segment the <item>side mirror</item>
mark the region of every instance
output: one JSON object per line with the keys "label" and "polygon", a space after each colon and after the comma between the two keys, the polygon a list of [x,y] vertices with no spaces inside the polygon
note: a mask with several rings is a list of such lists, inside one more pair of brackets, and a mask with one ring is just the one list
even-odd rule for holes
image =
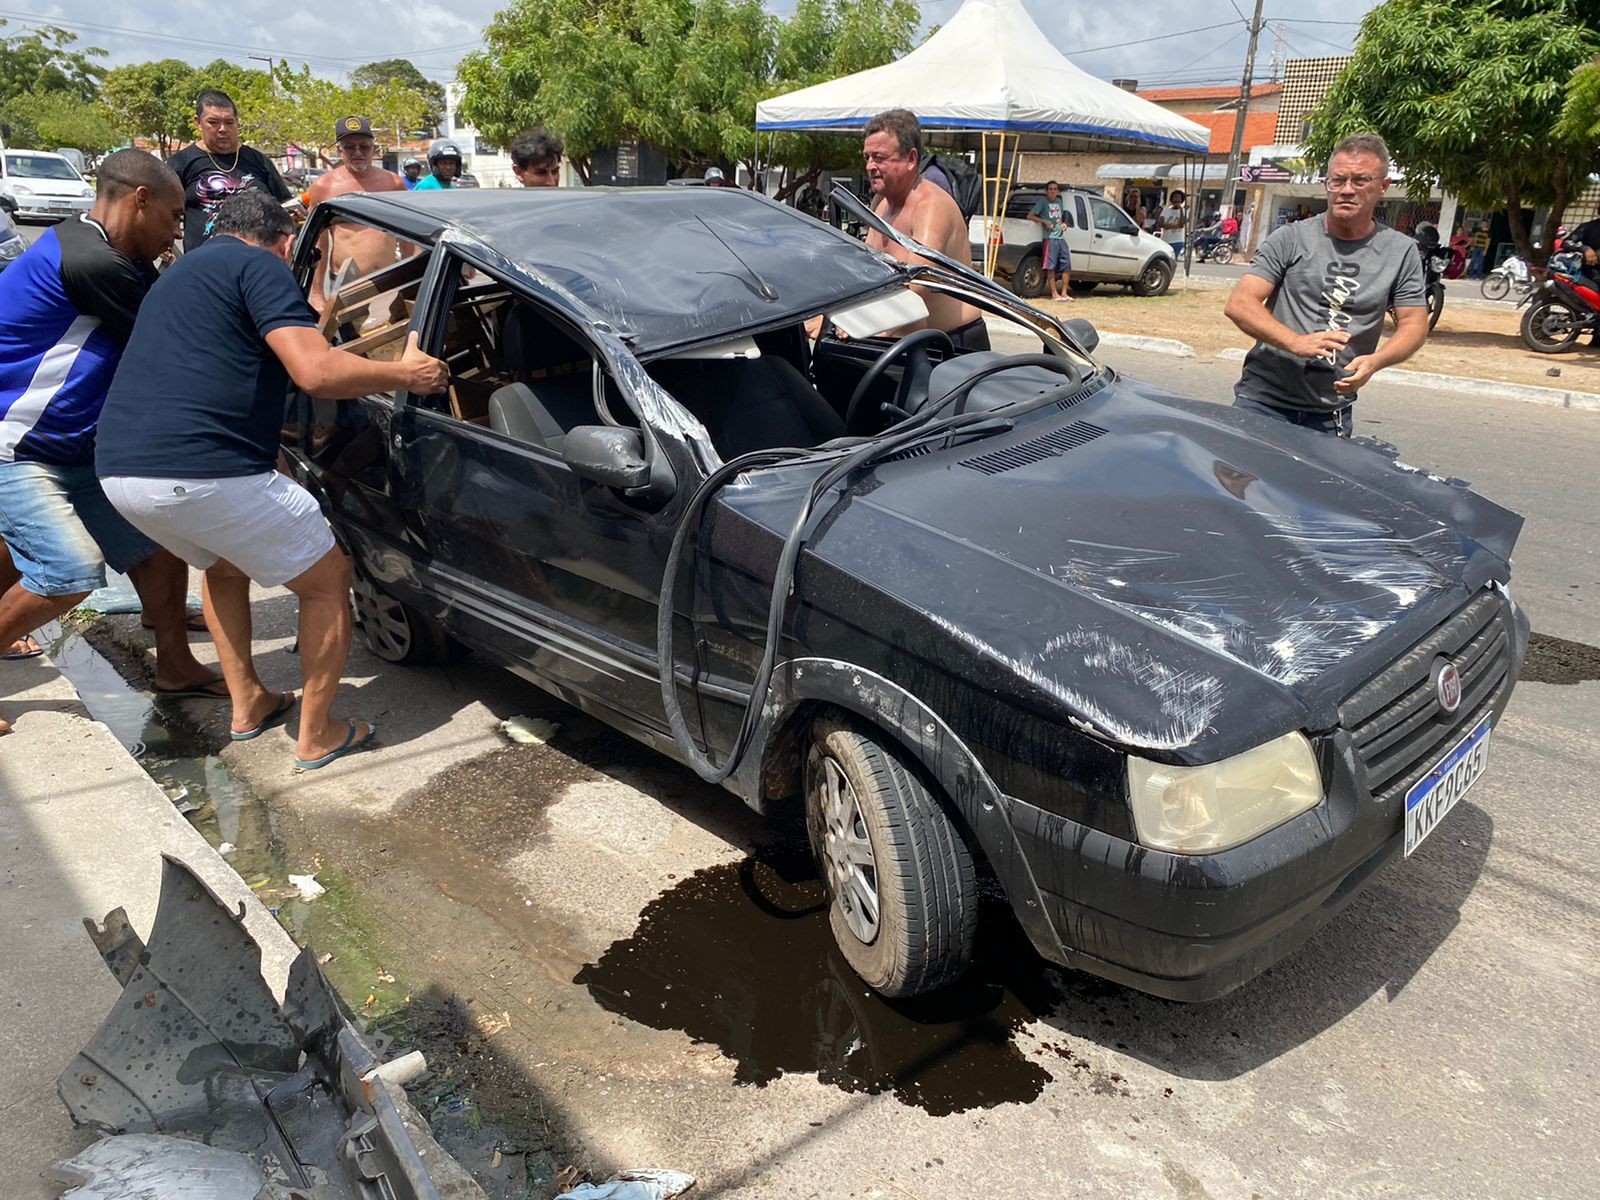
{"label": "side mirror", "polygon": [[645,457],[642,436],[637,429],[602,426],[580,426],[569,431],[562,442],[562,456],[565,463],[580,477],[622,491],[643,488],[651,482],[651,468]]}
{"label": "side mirror", "polygon": [[1099,344],[1099,336],[1096,328],[1088,319],[1079,317],[1070,319],[1064,322],[1064,330],[1085,350],[1092,353]]}
{"label": "side mirror", "polygon": [[1124,235],[1138,236],[1142,230],[1135,224],[1130,222],[1122,227],[1119,232]]}

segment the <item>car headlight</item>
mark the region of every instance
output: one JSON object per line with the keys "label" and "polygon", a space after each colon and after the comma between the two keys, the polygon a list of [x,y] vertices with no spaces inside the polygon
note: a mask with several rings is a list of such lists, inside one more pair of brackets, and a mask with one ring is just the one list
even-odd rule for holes
{"label": "car headlight", "polygon": [[32,195],[32,189],[27,185],[18,183],[13,185],[14,192],[19,195]]}
{"label": "car headlight", "polygon": [[1321,778],[1311,744],[1304,735],[1296,731],[1223,761],[1198,767],[1172,766],[1128,756],[1128,776],[1132,811],[1139,840],[1146,847],[1177,853],[1208,853],[1235,847],[1315,807],[1323,797]]}

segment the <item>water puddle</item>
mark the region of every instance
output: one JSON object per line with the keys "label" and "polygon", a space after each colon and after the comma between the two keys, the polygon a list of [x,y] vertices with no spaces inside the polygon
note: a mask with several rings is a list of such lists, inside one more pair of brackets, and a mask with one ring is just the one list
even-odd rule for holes
{"label": "water puddle", "polygon": [[1571,685],[1587,681],[1600,680],[1600,648],[1582,643],[1535,632],[1531,636],[1529,648],[1520,681],[1561,685]]}
{"label": "water puddle", "polygon": [[990,905],[979,931],[979,959],[963,982],[934,996],[890,1003],[868,990],[842,958],[829,931],[823,888],[803,844],[697,872],[646,906],[634,935],[615,944],[576,977],[604,1007],[655,1029],[683,1031],[696,1041],[714,1044],[737,1063],[736,1081],[761,1086],[787,1073],[805,1073],[848,1092],[892,1093],[903,1103],[940,1115],[1035,1099],[1053,1076],[1024,1053],[1025,1027],[1054,1008],[1060,997],[1054,973],[1027,943],[1001,902]]}

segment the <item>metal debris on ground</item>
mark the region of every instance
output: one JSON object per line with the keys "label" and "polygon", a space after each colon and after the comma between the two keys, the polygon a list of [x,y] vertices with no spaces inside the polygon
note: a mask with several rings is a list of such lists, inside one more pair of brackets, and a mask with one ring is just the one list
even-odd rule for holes
{"label": "metal debris on ground", "polygon": [[57,1181],[76,1186],[75,1200],[148,1195],[168,1200],[368,1200],[376,1196],[415,1200],[484,1196],[424,1131],[405,1099],[401,1084],[421,1070],[420,1055],[381,1066],[344,1015],[311,950],[302,951],[290,968],[281,1006],[261,975],[261,949],[244,927],[245,906],[230,909],[181,861],[164,855],[161,894],[149,942],[141,943],[121,908],[85,927],[124,991],[96,1035],[60,1077],[57,1088],[74,1121],[99,1133],[103,1140],[55,1169]]}
{"label": "metal debris on ground", "polygon": [[523,744],[544,744],[554,737],[561,727],[559,723],[552,722],[546,719],[523,716],[516,716],[500,722],[500,730],[512,741]]}

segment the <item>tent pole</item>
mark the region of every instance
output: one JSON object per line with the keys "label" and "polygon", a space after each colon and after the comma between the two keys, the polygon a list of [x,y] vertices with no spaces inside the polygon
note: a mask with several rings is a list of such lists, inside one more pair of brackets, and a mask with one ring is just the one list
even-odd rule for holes
{"label": "tent pole", "polygon": [[[1020,135],[1012,134],[1009,162],[1006,151],[1006,134],[1002,131],[999,136],[999,146],[997,151],[996,168],[997,180],[996,184],[997,198],[996,206],[997,220],[1003,229],[1004,215],[1008,208],[1012,182],[1015,172],[1015,158],[1020,141]],[[998,260],[998,245],[995,246],[994,261],[988,273],[991,280]]]}

